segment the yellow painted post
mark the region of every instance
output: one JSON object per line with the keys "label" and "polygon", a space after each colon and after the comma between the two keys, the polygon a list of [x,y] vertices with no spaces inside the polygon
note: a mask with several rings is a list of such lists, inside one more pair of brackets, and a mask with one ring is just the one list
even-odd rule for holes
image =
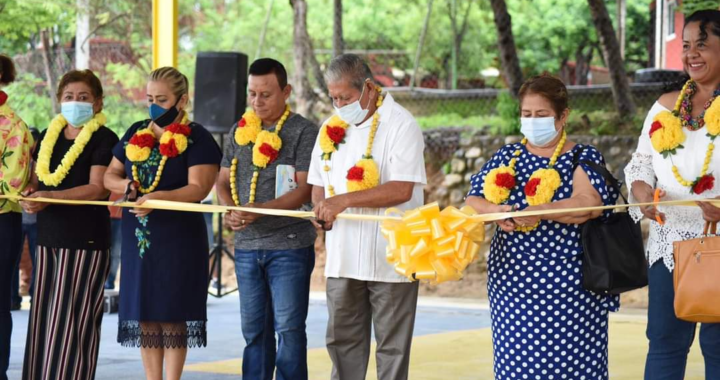
{"label": "yellow painted post", "polygon": [[165,66],[177,67],[178,37],[178,0],[153,0],[153,69]]}

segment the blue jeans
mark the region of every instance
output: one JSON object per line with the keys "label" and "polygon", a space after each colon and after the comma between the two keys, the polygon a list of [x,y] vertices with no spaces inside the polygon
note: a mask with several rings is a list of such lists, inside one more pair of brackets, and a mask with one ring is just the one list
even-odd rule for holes
{"label": "blue jeans", "polygon": [[[246,344],[243,355],[242,371],[244,380],[273,380],[273,370],[277,367],[276,380],[308,380],[306,321],[308,312],[310,277],[315,263],[314,246],[301,249],[287,250],[235,250],[235,262],[240,298],[242,331]],[[275,333],[278,337],[277,353]]]}
{"label": "blue jeans", "polygon": [[122,232],[122,219],[113,219],[111,221],[111,247],[110,270],[105,285],[105,289],[114,289],[116,280],[117,271],[119,267],[121,260]]}
{"label": "blue jeans", "polygon": [[[696,330],[696,323],[688,322],[676,318],[674,310],[674,300],[673,275],[666,267],[661,260],[652,265],[648,272],[649,286],[649,299],[647,336],[649,340],[649,351],[647,357],[645,371],[645,380],[680,380],[684,378],[688,354],[694,339]],[[705,363],[705,379],[720,379],[720,324],[702,324],[699,335],[701,348]]]}
{"label": "blue jeans", "polygon": [[21,218],[21,214],[13,212],[0,214],[0,259],[0,380],[7,380],[6,372],[9,365],[11,337],[13,326],[11,312],[11,285],[13,277],[13,273],[17,273],[17,264],[19,260],[22,233]]}
{"label": "blue jeans", "polygon": [[[35,276],[35,259],[37,247],[36,246],[37,228],[35,223],[30,224],[22,224],[22,230],[19,257],[21,257],[26,237],[28,241],[29,254],[32,266],[29,293],[30,297],[32,297],[34,288]],[[20,260],[18,260],[18,268],[14,271],[12,283],[11,293],[12,303],[19,303],[23,300],[19,293],[19,266]]]}

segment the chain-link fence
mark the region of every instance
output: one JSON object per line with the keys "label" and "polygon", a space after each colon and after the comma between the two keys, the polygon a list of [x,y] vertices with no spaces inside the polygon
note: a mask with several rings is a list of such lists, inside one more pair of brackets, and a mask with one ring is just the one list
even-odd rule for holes
{"label": "chain-link fence", "polygon": [[[410,88],[407,84],[412,73],[398,69],[392,65],[408,65],[406,57],[399,59],[392,51],[387,58],[378,58],[378,51],[357,51],[370,62],[377,82],[416,117],[424,129],[447,127],[483,128],[490,134],[512,134],[518,132],[518,104],[508,94],[507,90],[488,87],[491,81],[480,78],[476,80],[466,79],[462,80],[463,87],[481,87],[455,90],[443,89],[447,84],[428,74],[417,79],[421,86]],[[568,125],[571,133],[599,135],[632,134],[639,132],[646,112],[669,84],[678,80],[682,73],[649,69],[636,72],[632,78],[630,88],[637,110],[633,117],[620,119],[616,113],[611,84],[569,85],[571,114]],[[90,67],[103,81],[105,93],[105,112],[109,115],[110,127],[120,133],[135,121],[146,116],[144,87],[147,71],[144,60],[125,43],[97,38],[91,45]],[[16,103],[19,112],[31,125],[43,128],[52,116],[52,104],[49,100],[60,77],[74,66],[74,48],[57,48],[47,52],[36,50],[14,57],[22,79],[13,89],[23,97]],[[323,120],[331,110],[328,98],[319,89],[315,91],[328,106],[316,110],[317,115],[307,115],[316,120]],[[318,57],[329,59],[329,55],[320,50]],[[326,60],[319,64],[324,68]],[[497,77],[494,82],[502,82]]]}

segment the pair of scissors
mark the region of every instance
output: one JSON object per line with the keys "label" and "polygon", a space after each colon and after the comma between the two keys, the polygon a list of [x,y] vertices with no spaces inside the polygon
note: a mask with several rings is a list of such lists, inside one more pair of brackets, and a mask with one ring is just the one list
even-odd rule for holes
{"label": "pair of scissors", "polygon": [[139,183],[136,181],[130,181],[127,185],[123,197],[113,202],[113,207],[123,203],[128,202],[132,202],[137,200],[137,190],[139,187]]}

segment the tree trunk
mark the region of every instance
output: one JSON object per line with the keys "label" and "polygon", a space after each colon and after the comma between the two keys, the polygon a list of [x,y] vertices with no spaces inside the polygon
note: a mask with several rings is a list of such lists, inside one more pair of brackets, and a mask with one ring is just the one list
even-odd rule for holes
{"label": "tree trunk", "polygon": [[523,75],[520,66],[512,30],[511,16],[508,12],[505,0],[490,0],[494,15],[494,20],[498,35],[498,45],[502,69],[510,91],[516,98],[523,81]]}
{"label": "tree trunk", "polygon": [[90,9],[88,0],[77,0],[76,3],[77,8],[76,23],[75,46],[75,68],[79,70],[88,69],[90,62],[90,43],[89,39],[90,35],[90,16],[89,11]]}
{"label": "tree trunk", "polygon": [[274,4],[274,0],[270,0],[268,4],[268,8],[267,8],[265,20],[262,27],[259,39],[258,45],[255,56],[255,60],[259,59],[261,56],[267,30],[272,13],[272,9]]}
{"label": "tree trunk", "polygon": [[624,118],[634,114],[635,110],[635,106],[631,96],[629,84],[620,50],[620,47],[609,16],[607,9],[603,0],[588,0],[589,7],[602,49],[604,58],[610,72],[613,96],[616,108],[620,116]]}
{"label": "tree trunk", "polygon": [[[590,64],[592,61],[594,49],[592,46],[587,46],[583,44],[577,48],[576,52],[575,83],[577,85],[588,85],[588,75],[590,71]],[[587,55],[585,52],[586,48],[588,51]]]}
{"label": "tree trunk", "polygon": [[56,85],[52,65],[52,53],[49,36],[49,30],[45,29],[40,32],[40,34],[42,45],[42,56],[46,79],[46,84],[52,103],[53,114],[58,114],[60,111],[55,89]]}
{"label": "tree trunk", "polygon": [[297,112],[306,117],[310,116],[316,98],[307,75],[308,69],[307,64],[308,60],[307,55],[310,53],[307,48],[309,45],[307,40],[306,25],[306,21],[307,3],[303,0],[291,0],[291,4],[294,12],[294,18],[293,43],[295,79],[294,88],[296,96]]}
{"label": "tree trunk", "polygon": [[334,0],[334,12],[333,35],[333,58],[343,54],[344,48],[343,32],[342,21],[342,0]]}
{"label": "tree trunk", "polygon": [[326,84],[324,78],[324,73],[318,61],[313,49],[312,41],[307,33],[306,29],[306,38],[308,55],[309,63],[313,71],[313,75],[315,78],[322,94],[329,96]]}
{"label": "tree trunk", "polygon": [[431,15],[433,0],[428,0],[426,16],[424,21],[423,28],[420,35],[419,42],[414,61],[414,66],[410,82],[410,88],[411,90],[416,86],[417,76],[422,49],[424,44],[427,31],[429,26],[429,22]]}
{"label": "tree trunk", "polygon": [[457,89],[458,75],[457,69],[460,58],[461,46],[467,29],[469,14],[474,0],[468,0],[468,4],[464,14],[462,24],[459,25],[457,7],[457,0],[452,0],[448,2],[449,14],[453,36],[451,58],[451,69],[449,73],[451,77],[445,81],[449,84],[448,88]]}

